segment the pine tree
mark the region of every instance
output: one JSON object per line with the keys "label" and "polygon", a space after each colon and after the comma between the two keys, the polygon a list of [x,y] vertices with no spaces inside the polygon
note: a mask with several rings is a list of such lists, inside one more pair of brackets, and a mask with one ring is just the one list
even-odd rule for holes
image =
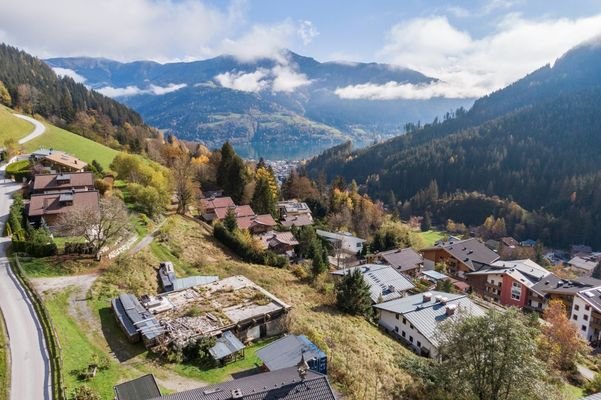
{"label": "pine tree", "polygon": [[370,293],[370,289],[368,285],[364,280],[361,272],[359,269],[355,269],[351,272],[346,273],[336,285],[336,296],[338,309],[346,313],[353,315],[357,315],[370,316],[372,313],[372,307]]}
{"label": "pine tree", "polygon": [[224,228],[225,227],[229,232],[233,232],[238,229],[238,226],[235,212],[233,208],[229,208],[223,221]]}
{"label": "pine tree", "polygon": [[431,228],[431,213],[428,211],[426,211],[422,220],[421,225],[421,230],[425,232],[425,231],[429,231]]}
{"label": "pine tree", "polygon": [[256,183],[252,201],[252,206],[255,212],[259,214],[270,214],[275,217],[276,215],[276,208],[278,197],[278,186],[275,177],[270,169],[263,167],[257,169],[255,177],[255,181]]}

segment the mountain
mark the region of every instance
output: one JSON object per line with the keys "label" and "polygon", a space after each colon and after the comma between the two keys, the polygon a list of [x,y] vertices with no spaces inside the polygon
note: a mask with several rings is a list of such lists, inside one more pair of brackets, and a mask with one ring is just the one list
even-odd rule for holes
{"label": "mountain", "polygon": [[159,128],[170,130],[180,138],[201,141],[212,146],[220,146],[226,139],[238,144],[259,143],[289,143],[293,146],[319,143],[336,144],[352,138],[356,143],[369,143],[403,132],[405,123],[431,119],[457,107],[471,104],[470,100],[433,99],[429,100],[359,100],[343,99],[336,94],[336,89],[351,85],[397,83],[426,84],[436,81],[416,71],[375,63],[353,63],[321,62],[285,50],[278,59],[261,59],[251,62],[244,62],[226,55],[202,61],[162,64],[145,61],[126,63],[94,58],[55,58],[46,60],[50,66],[74,71],[85,79],[85,83],[91,87],[106,93],[110,92],[142,114],[146,121]]}
{"label": "mountain", "polygon": [[[512,200],[529,211],[529,215],[508,228],[509,233],[523,236],[534,235],[550,243],[563,244],[586,242],[601,247],[601,115],[601,47],[596,43],[587,43],[573,49],[557,60],[553,66],[547,65],[509,86],[476,101],[471,109],[445,121],[427,125],[408,134],[362,150],[352,151],[348,145],[333,149],[312,160],[306,169],[315,176],[323,172],[331,179],[337,175],[363,183],[371,194],[382,199],[394,198],[407,202],[406,207],[417,213],[440,208],[440,203],[446,201],[437,193],[446,193],[448,202],[456,192],[478,192],[486,196],[500,196],[507,200],[502,210],[495,206],[484,211],[475,219],[476,209],[467,210],[460,218],[467,222],[480,224],[487,215],[506,216]],[[443,213],[437,222],[444,223],[449,215]]]}
{"label": "mountain", "polygon": [[10,95],[4,105],[15,107],[26,113],[41,115],[56,125],[114,148],[122,148],[138,152],[142,150],[143,141],[147,138],[156,136],[158,132],[145,125],[140,115],[126,106],[112,99],[94,91],[68,77],[59,78],[51,68],[42,61],[16,48],[0,43],[0,81]]}

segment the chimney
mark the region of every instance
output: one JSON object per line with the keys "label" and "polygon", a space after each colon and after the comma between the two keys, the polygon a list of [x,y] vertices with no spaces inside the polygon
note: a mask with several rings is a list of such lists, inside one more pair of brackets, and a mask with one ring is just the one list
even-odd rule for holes
{"label": "chimney", "polygon": [[442,297],[441,295],[437,295],[436,297],[435,295],[435,302],[438,303],[442,302]]}
{"label": "chimney", "polygon": [[446,309],[446,315],[449,316],[454,315],[455,312],[457,308],[457,304],[449,304],[448,306],[447,304],[445,311]]}
{"label": "chimney", "polygon": [[448,300],[448,298],[446,297],[442,297],[441,299],[441,303],[445,305],[447,304]]}
{"label": "chimney", "polygon": [[428,292],[424,292],[426,293],[423,293],[423,302],[430,302],[432,298],[432,293]]}
{"label": "chimney", "polygon": [[238,388],[234,389],[232,389],[231,394],[231,398],[234,399],[242,399],[244,396],[242,390]]}

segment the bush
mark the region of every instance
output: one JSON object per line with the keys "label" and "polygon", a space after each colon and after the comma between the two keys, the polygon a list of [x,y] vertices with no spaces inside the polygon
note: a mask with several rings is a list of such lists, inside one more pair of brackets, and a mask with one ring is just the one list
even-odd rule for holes
{"label": "bush", "polygon": [[44,244],[23,240],[17,240],[13,239],[12,243],[12,247],[14,251],[27,253],[34,257],[45,257],[52,256],[57,254],[57,245],[53,242]]}
{"label": "bush", "polygon": [[29,160],[22,160],[9,164],[6,168],[6,176],[11,177],[16,181],[21,181],[25,178],[31,177],[31,164]]}
{"label": "bush", "polygon": [[260,251],[255,249],[250,245],[239,238],[236,234],[229,231],[221,224],[216,224],[214,228],[214,236],[225,245],[233,251],[245,261],[252,263],[267,265],[280,268],[284,267],[288,265],[288,260],[286,257],[278,255],[270,251]]}

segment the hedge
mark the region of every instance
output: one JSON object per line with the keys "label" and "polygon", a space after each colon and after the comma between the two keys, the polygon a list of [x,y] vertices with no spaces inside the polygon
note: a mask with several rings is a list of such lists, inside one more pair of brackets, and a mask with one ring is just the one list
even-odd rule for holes
{"label": "hedge", "polygon": [[29,178],[31,175],[31,163],[27,160],[20,160],[9,164],[6,168],[6,176],[11,177],[16,181],[21,181],[25,178]]}
{"label": "hedge", "polygon": [[214,236],[244,260],[244,261],[252,263],[267,265],[280,268],[284,267],[288,264],[288,260],[286,257],[278,255],[270,251],[258,251],[240,239],[221,224],[217,224],[214,228]]}
{"label": "hedge", "polygon": [[20,240],[12,240],[12,246],[13,250],[17,252],[23,252],[35,257],[45,257],[52,256],[57,254],[57,247],[55,243],[50,243],[44,244],[34,243],[30,241]]}

